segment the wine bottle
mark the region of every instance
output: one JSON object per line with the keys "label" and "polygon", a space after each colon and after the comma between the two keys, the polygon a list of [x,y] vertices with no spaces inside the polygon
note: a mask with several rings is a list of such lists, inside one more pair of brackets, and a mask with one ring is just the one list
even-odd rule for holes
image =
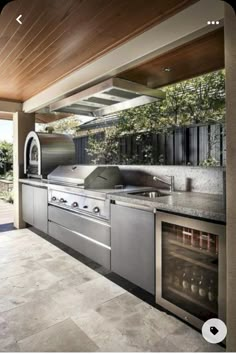
{"label": "wine bottle", "polygon": [[190,288],[191,290],[191,295],[194,297],[198,297],[199,289],[199,276],[197,271],[195,267],[194,267],[191,278],[190,282],[191,282]]}
{"label": "wine bottle", "polygon": [[200,248],[204,250],[207,250],[208,248],[208,244],[209,234],[202,232],[200,232]]}
{"label": "wine bottle", "polygon": [[208,289],[205,275],[204,274],[203,272],[200,277],[199,286],[199,296],[203,301],[203,299],[205,300],[207,296],[208,292]]}
{"label": "wine bottle", "polygon": [[183,243],[183,238],[182,227],[178,226],[176,226],[176,234],[177,234],[176,238],[178,242]]}
{"label": "wine bottle", "polygon": [[182,230],[183,236],[183,243],[187,245],[191,245],[192,234],[193,230],[187,228],[183,228],[183,232]]}
{"label": "wine bottle", "polygon": [[200,236],[199,231],[195,230],[194,229],[192,233],[191,244],[194,248],[195,247],[199,248],[199,245],[200,241],[199,243],[200,239]]}
{"label": "wine bottle", "polygon": [[217,247],[216,242],[217,236],[210,234],[209,233],[208,242],[208,251],[212,253],[217,253],[216,251]]}
{"label": "wine bottle", "polygon": [[188,266],[185,266],[184,268],[182,280],[182,287],[183,291],[188,293],[189,292],[191,291],[191,279],[189,270]]}
{"label": "wine bottle", "polygon": [[182,272],[182,268],[180,264],[181,263],[176,262],[176,266],[175,270],[176,269],[174,274],[173,283],[174,287],[178,289],[182,288],[181,280],[182,280],[181,274]]}

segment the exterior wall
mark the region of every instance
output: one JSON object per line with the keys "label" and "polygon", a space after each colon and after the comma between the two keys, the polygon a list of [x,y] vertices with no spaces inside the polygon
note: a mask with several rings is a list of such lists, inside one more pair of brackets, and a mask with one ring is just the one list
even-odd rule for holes
{"label": "exterior wall", "polygon": [[235,232],[236,228],[236,216],[235,197],[234,193],[235,189],[236,171],[236,114],[235,116],[236,108],[236,43],[236,17],[233,8],[229,5],[225,3],[225,56],[226,78],[226,118],[227,140],[227,147],[226,182],[227,187],[226,196],[227,226],[226,230],[227,242],[226,246],[227,264],[227,326],[228,330],[227,341],[227,351],[236,351],[236,271],[236,259],[235,255],[236,249],[236,236]]}
{"label": "exterior wall", "polygon": [[14,226],[17,228],[24,228],[25,224],[22,219],[21,196],[21,190],[19,182],[18,183],[19,178],[23,177],[24,173],[23,174],[24,166],[24,145],[25,139],[27,135],[30,131],[35,129],[35,114],[26,114],[22,112],[15,112],[13,119],[13,142],[14,140],[13,149],[13,161],[14,191]]}

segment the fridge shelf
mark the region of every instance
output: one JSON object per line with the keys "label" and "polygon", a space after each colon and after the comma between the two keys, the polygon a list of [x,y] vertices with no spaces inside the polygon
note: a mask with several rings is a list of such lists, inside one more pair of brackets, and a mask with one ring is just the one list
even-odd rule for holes
{"label": "fridge shelf", "polygon": [[184,244],[175,240],[168,240],[169,243],[173,245],[184,248],[191,251],[199,253],[203,255],[205,255],[209,257],[215,258],[219,255],[216,253],[210,252],[206,250],[201,249],[196,247]]}
{"label": "fridge shelf", "polygon": [[215,313],[217,312],[217,308],[214,308],[214,307],[197,300],[187,294],[180,291],[172,287],[168,287],[167,290],[190,302],[213,313]]}
{"label": "fridge shelf", "polygon": [[217,273],[218,272],[218,268],[216,264],[216,266],[208,264],[195,260],[194,259],[175,252],[170,251],[169,253],[171,256],[182,260],[193,264],[200,267]]}

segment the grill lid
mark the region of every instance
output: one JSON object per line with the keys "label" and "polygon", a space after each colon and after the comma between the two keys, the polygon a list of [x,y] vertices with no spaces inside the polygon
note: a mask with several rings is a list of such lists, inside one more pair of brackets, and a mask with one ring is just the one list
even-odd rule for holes
{"label": "grill lid", "polygon": [[53,171],[48,175],[48,181],[52,182],[83,187],[87,189],[104,189],[115,188],[115,186],[121,184],[121,176],[119,168],[116,166],[103,166],[81,165],[67,165],[65,166],[59,166]]}

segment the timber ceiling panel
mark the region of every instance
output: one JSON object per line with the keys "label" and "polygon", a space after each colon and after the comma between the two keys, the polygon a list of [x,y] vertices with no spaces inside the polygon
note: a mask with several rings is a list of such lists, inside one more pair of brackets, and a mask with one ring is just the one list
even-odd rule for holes
{"label": "timber ceiling panel", "polygon": [[[216,70],[220,69],[224,67],[224,32],[223,27],[186,44],[157,57],[136,67],[119,74],[118,76],[121,78],[136,82],[154,88],[160,87],[183,80]],[[171,71],[167,72],[163,69],[171,67]]]}
{"label": "timber ceiling panel", "polygon": [[[18,0],[11,2],[4,8],[0,17],[0,98],[14,99],[24,101],[80,67],[97,58],[115,47],[155,25],[195,2],[191,0],[167,0],[163,1],[149,0]],[[16,17],[22,13],[22,25],[17,24]]]}

